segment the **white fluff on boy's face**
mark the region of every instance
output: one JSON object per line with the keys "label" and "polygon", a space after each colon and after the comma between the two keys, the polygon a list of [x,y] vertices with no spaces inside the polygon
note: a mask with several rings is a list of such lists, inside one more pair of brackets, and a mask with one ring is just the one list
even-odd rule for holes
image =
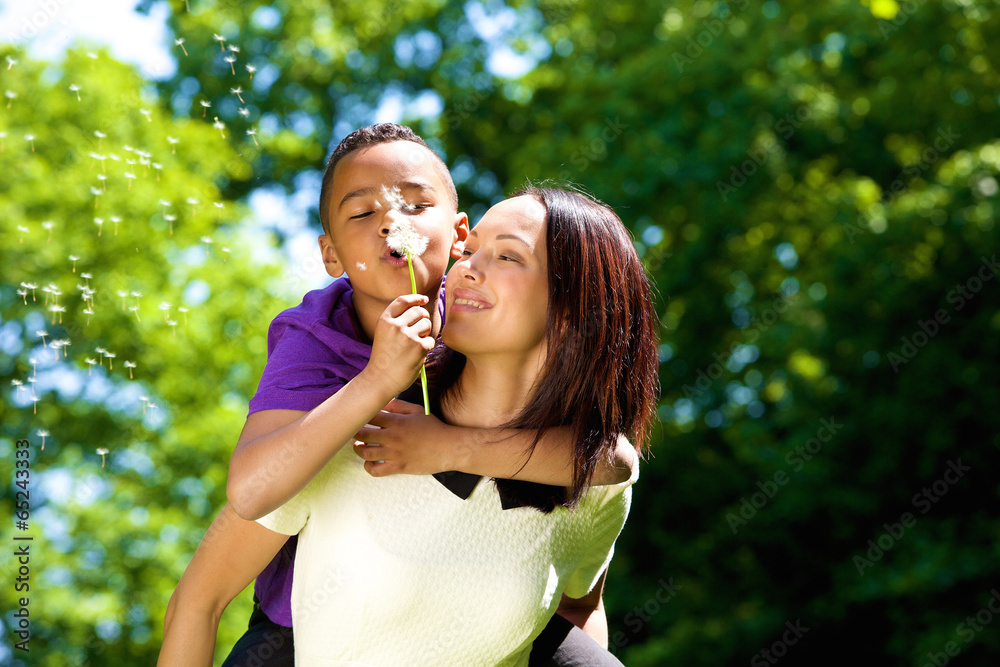
{"label": "white fluff on boy's face", "polygon": [[450,256],[458,259],[467,230],[467,217],[457,211],[435,157],[427,148],[409,141],[396,141],[361,148],[345,156],[335,167],[329,211],[329,232],[320,236],[319,241],[327,271],[336,278],[346,272],[351,277],[356,308],[368,307],[380,311],[397,296],[410,292],[409,275],[406,259],[388,248],[387,239],[393,221],[405,217],[416,235],[426,238],[427,244],[424,253],[412,258],[418,292],[436,296]]}
{"label": "white fluff on boy's face", "polygon": [[498,203],[489,210],[470,233],[460,260],[451,269],[446,285],[447,319],[441,335],[445,344],[471,358],[475,356],[508,357],[516,363],[541,364],[545,357],[546,329],[549,284],[548,280],[546,236],[546,208],[531,196],[520,196]]}

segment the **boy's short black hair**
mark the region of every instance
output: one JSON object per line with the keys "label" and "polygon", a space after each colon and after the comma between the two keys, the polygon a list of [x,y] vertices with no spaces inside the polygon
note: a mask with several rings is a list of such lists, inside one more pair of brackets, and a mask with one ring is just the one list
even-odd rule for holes
{"label": "boy's short black hair", "polygon": [[426,142],[408,127],[392,123],[383,123],[362,127],[346,136],[338,145],[329,158],[322,182],[319,207],[320,220],[325,233],[329,233],[329,215],[328,211],[333,188],[333,176],[336,165],[348,154],[359,149],[379,144],[400,141],[409,141],[425,147],[433,156],[436,168],[438,168],[447,187],[449,196],[456,208],[458,203],[457,192],[449,171],[443,160],[430,148]]}

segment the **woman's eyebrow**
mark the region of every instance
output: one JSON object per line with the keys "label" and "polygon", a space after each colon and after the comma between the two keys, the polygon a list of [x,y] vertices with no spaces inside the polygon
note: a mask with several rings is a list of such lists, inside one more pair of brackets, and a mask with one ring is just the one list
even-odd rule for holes
{"label": "woman's eyebrow", "polygon": [[530,248],[532,247],[530,243],[521,237],[513,234],[501,234],[496,237],[496,240],[501,240],[510,239],[519,241]]}

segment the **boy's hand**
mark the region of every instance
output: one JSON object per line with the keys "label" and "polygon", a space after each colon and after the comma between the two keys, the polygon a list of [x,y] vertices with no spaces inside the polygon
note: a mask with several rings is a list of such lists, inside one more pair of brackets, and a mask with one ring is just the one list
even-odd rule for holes
{"label": "boy's hand", "polygon": [[375,330],[371,357],[363,372],[372,381],[384,387],[387,393],[394,396],[411,385],[417,376],[426,356],[435,345],[430,314],[423,306],[428,303],[428,298],[421,294],[407,294],[396,298],[379,317]]}
{"label": "boy's hand", "polygon": [[370,420],[369,425],[361,429],[356,436],[355,453],[366,461],[364,467],[371,476],[380,477],[395,474],[427,475],[456,469],[461,447],[455,436],[456,428],[445,424],[433,415],[423,415],[423,407],[395,399],[388,404],[384,410]]}

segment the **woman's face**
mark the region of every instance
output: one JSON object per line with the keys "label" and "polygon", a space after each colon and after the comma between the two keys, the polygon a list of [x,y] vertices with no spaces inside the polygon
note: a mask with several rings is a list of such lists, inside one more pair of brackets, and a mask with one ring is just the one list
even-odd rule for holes
{"label": "woman's face", "polygon": [[546,233],[546,209],[534,197],[522,196],[503,201],[490,208],[468,236],[462,257],[450,270],[446,283],[447,318],[442,337],[445,344],[470,358],[479,355],[506,355],[515,360],[544,361],[548,296]]}

